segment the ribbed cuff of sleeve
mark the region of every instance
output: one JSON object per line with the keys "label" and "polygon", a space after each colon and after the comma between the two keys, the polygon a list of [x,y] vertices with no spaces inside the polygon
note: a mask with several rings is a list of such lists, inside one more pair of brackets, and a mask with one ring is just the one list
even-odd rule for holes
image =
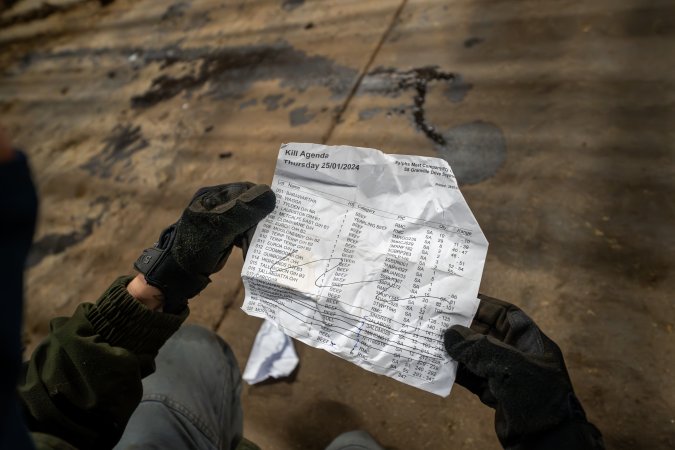
{"label": "ribbed cuff of sleeve", "polygon": [[118,278],[102,295],[91,309],[87,313],[87,317],[97,333],[110,345],[124,348],[136,354],[155,354],[168,338],[176,332],[187,317],[189,312],[187,308],[180,314],[169,314],[151,311],[129,294],[126,287],[134,277],[127,276]]}

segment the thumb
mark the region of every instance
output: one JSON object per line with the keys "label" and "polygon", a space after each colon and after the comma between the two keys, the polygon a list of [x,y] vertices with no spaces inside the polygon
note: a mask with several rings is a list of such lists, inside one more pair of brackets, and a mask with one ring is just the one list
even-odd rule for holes
{"label": "thumb", "polygon": [[470,372],[481,377],[490,378],[501,372],[504,366],[498,362],[503,362],[509,358],[510,349],[506,346],[495,339],[486,336],[461,325],[455,325],[445,331],[444,338],[444,345],[446,350],[451,357],[467,368]]}
{"label": "thumb", "polygon": [[276,205],[276,198],[274,193],[268,185],[255,185],[230,202],[221,210],[217,212],[222,216],[227,216],[231,225],[230,231],[236,234],[242,234],[254,227],[264,218],[273,211]]}
{"label": "thumb", "polygon": [[254,185],[250,183],[238,183],[234,184],[218,186],[214,188],[209,188],[199,200],[192,203],[189,209],[195,212],[202,212],[213,214],[212,222],[227,231],[229,235],[234,236],[240,235],[253,227],[274,209],[276,202],[275,193],[266,185]]}
{"label": "thumb", "polygon": [[464,363],[463,359],[465,356],[466,350],[471,347],[473,342],[481,337],[485,336],[467,327],[459,325],[455,325],[448,329],[447,329],[444,335],[444,345],[446,350],[451,357],[459,362]]}

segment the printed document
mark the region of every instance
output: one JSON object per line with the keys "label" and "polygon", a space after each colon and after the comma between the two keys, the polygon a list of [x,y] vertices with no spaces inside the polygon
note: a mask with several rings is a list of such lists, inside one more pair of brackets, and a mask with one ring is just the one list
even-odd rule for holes
{"label": "printed document", "polygon": [[478,306],[477,295],[487,251],[488,243],[458,188],[456,180],[447,162],[439,158],[385,154],[375,149],[298,143],[281,145],[272,186],[277,199],[276,209],[259,224],[249,249],[242,273],[246,293],[242,310],[251,315],[268,319],[289,336],[350,361],[365,369],[442,396],[449,395],[456,373],[456,364],[443,349],[443,332],[454,324],[469,326]]}

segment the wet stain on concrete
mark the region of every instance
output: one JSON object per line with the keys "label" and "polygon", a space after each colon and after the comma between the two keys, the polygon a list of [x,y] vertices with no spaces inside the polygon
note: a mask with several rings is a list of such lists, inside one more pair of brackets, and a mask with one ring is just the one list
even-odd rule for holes
{"label": "wet stain on concrete", "polygon": [[305,124],[311,121],[317,114],[309,112],[308,107],[304,106],[303,107],[295,108],[289,112],[289,116],[290,126],[294,127]]}
{"label": "wet stain on concrete", "polygon": [[[387,114],[409,114],[416,129],[423,133],[432,143],[439,156],[447,160],[451,166],[459,182],[463,184],[477,183],[491,177],[506,159],[506,143],[501,129],[494,124],[478,121],[460,125],[446,130],[439,129],[429,122],[425,110],[428,88],[433,83],[445,83],[444,95],[452,102],[461,102],[472,87],[460,75],[440,70],[437,66],[428,66],[404,71],[393,68],[378,68],[367,74],[362,83],[360,93],[397,97],[407,91],[414,91],[413,104],[400,106],[392,109]],[[363,111],[358,115],[362,119],[372,117],[368,111]]]}
{"label": "wet stain on concrete", "polygon": [[103,141],[105,145],[101,151],[84,164],[80,166],[91,174],[104,178],[108,178],[112,176],[113,172],[113,167],[119,164],[123,167],[128,167],[132,164],[130,159],[133,154],[149,146],[148,141],[143,137],[140,126],[134,126],[130,124],[123,125],[116,125],[110,134]]}
{"label": "wet stain on concrete", "polygon": [[284,97],[284,94],[278,94],[274,95],[269,95],[263,98],[263,103],[264,103],[266,107],[266,111],[274,111],[278,109],[280,105],[279,104],[280,100]]}
{"label": "wet stain on concrete", "polygon": [[438,154],[449,163],[458,181],[463,184],[471,184],[478,183],[493,176],[506,160],[506,142],[501,129],[491,122],[475,121],[456,126],[440,132],[444,140],[444,144],[435,146]]}
{"label": "wet stain on concrete", "polygon": [[239,108],[239,110],[242,110],[252,106],[255,106],[258,102],[258,100],[254,98],[253,98],[240,103]]}
{"label": "wet stain on concrete", "polygon": [[180,26],[184,31],[190,31],[202,27],[210,21],[209,11],[202,11],[190,14],[188,14],[192,3],[188,1],[180,1],[171,5],[170,5],[162,15],[160,21],[161,26],[165,28]]}
{"label": "wet stain on concrete", "polygon": [[388,108],[388,110],[386,113],[387,117],[390,117],[396,115],[402,115],[406,114],[411,110],[412,106],[410,105],[401,104],[396,106]]}
{"label": "wet stain on concrete", "polygon": [[459,103],[464,100],[469,91],[473,88],[472,84],[465,81],[461,75],[456,74],[454,79],[445,89],[444,94],[451,102],[455,103]]}
{"label": "wet stain on concrete", "polygon": [[345,95],[357,73],[355,69],[339,65],[327,58],[320,56],[310,56],[285,42],[281,41],[276,43],[215,49],[209,48],[184,49],[173,46],[157,50],[128,49],[128,54],[137,55],[134,61],[138,64],[160,63],[163,69],[177,63],[193,63],[200,68],[194,73],[178,77],[162,75],[153,80],[150,87],[145,93],[132,97],[131,106],[138,109],[151,107],[159,103],[170,99],[183,92],[190,93],[208,84],[207,95],[215,99],[239,98],[254,81],[280,79],[280,87],[288,87],[301,92],[311,86],[322,86],[330,89],[334,96],[340,97]]}
{"label": "wet stain on concrete", "polygon": [[[105,206],[97,216],[86,219],[79,229],[66,233],[50,233],[43,236],[32,244],[29,254],[26,261],[26,267],[29,268],[36,266],[47,256],[54,255],[64,252],[68,248],[81,242],[91,235],[94,229],[100,222],[106,210]],[[106,197],[100,197],[91,202],[90,207],[92,208],[98,205],[105,205],[110,200]]]}
{"label": "wet stain on concrete", "polygon": [[284,10],[290,11],[295,9],[301,6],[305,3],[305,0],[283,0],[281,5]]}
{"label": "wet stain on concrete", "polygon": [[132,108],[144,108],[149,107],[174,97],[183,91],[190,90],[205,83],[205,80],[201,80],[191,75],[178,78],[163,75],[156,78],[152,81],[151,89],[141,96],[134,96],[131,101]]}
{"label": "wet stain on concrete", "polygon": [[80,230],[76,230],[69,233],[61,234],[51,233],[44,236],[32,244],[30,252],[26,261],[26,267],[29,268],[33,267],[40,263],[46,256],[53,255],[61,253],[70,247],[86,239],[92,232],[96,221],[93,219],[87,219]]}
{"label": "wet stain on concrete", "polygon": [[471,48],[484,42],[484,39],[479,37],[470,37],[465,40],[463,44],[465,48]]}
{"label": "wet stain on concrete", "polygon": [[178,2],[168,7],[161,17],[161,21],[166,21],[183,17],[190,6],[188,2]]}
{"label": "wet stain on concrete", "polygon": [[427,66],[420,68],[416,68],[406,71],[400,71],[394,68],[378,68],[367,75],[368,81],[364,80],[364,86],[368,89],[375,88],[375,91],[386,95],[398,96],[402,92],[413,88],[416,93],[413,99],[412,115],[416,128],[424,133],[434,144],[445,145],[445,138],[426,120],[424,107],[428,86],[431,82],[439,81],[451,84],[456,78],[455,74],[442,71],[436,66]]}
{"label": "wet stain on concrete", "polygon": [[46,2],[42,3],[40,6],[18,14],[12,15],[6,18],[0,18],[0,29],[4,29],[16,25],[28,23],[39,20],[45,19],[56,13],[64,13],[78,6],[88,0],[62,5],[56,5]]}
{"label": "wet stain on concrete", "polygon": [[368,120],[380,113],[382,110],[382,108],[376,107],[374,108],[369,108],[359,111],[359,120]]}

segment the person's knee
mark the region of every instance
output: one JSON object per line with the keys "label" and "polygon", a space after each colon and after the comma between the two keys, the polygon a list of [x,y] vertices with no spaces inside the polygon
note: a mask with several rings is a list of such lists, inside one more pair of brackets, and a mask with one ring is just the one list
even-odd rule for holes
{"label": "person's knee", "polygon": [[201,340],[210,341],[218,338],[218,335],[214,332],[200,325],[194,324],[183,324],[180,328],[172,337],[171,339],[182,340]]}
{"label": "person's knee", "polygon": [[187,344],[190,348],[203,347],[204,353],[200,352],[200,357],[205,357],[207,353],[218,351],[224,355],[227,360],[228,364],[238,367],[236,359],[230,346],[216,333],[202,326],[194,324],[185,324],[172,336],[167,343],[170,346],[182,346]]}
{"label": "person's knee", "polygon": [[356,430],[343,433],[334,439],[325,450],[384,450],[382,446],[367,432],[363,430]]}

